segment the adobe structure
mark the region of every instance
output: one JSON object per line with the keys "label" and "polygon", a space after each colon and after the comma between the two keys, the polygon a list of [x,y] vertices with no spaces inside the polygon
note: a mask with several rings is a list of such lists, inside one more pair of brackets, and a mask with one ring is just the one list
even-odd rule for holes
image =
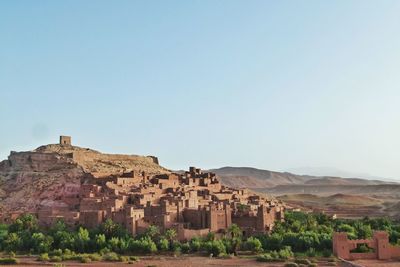
{"label": "adobe structure", "polygon": [[272,231],[276,221],[284,221],[284,205],[276,199],[253,193],[245,189],[236,189],[224,186],[213,172],[203,172],[200,168],[191,167],[186,172],[174,173],[158,165],[158,158],[150,156],[103,154],[94,150],[72,146],[71,137],[61,136],[58,144],[53,144],[42,146],[32,151],[22,152],[12,152],[7,160],[0,162],[0,177],[4,177],[4,183],[1,188],[5,192],[1,195],[0,220],[7,223],[12,221],[22,213],[36,214],[42,226],[49,226],[61,219],[71,226],[83,225],[88,228],[96,227],[108,219],[122,225],[133,235],[142,233],[151,225],[157,225],[162,232],[169,228],[176,229],[179,240],[188,240],[195,236],[204,236],[211,232],[222,236],[232,224],[237,224],[246,236]]}
{"label": "adobe structure", "polygon": [[[400,247],[391,245],[389,242],[389,237],[387,232],[383,231],[375,231],[372,239],[367,239],[349,240],[347,234],[343,232],[335,232],[333,235],[333,254],[339,258],[346,260],[373,259],[386,260],[397,258],[400,258]],[[365,244],[374,251],[371,252],[363,253],[356,253],[351,251],[356,249],[358,244]]]}
{"label": "adobe structure", "polygon": [[82,225],[89,228],[96,227],[109,218],[125,227],[133,235],[143,233],[151,224],[159,227],[161,231],[171,228],[176,229],[179,240],[188,240],[195,236],[206,236],[209,232],[218,233],[225,233],[227,229],[233,222],[243,229],[244,236],[271,231],[276,221],[282,221],[284,217],[284,206],[280,203],[251,193],[244,189],[233,189],[222,186],[215,174],[207,172],[203,173],[200,169],[191,166],[189,170],[182,174],[173,173],[149,176],[145,173],[127,172],[119,176],[111,176],[103,178],[94,178],[80,186],[79,194],[64,195],[62,201],[68,203],[68,207],[43,207],[38,213],[39,222],[44,225],[50,225],[60,219],[71,225]]}
{"label": "adobe structure", "polygon": [[60,145],[72,146],[71,145],[71,137],[69,136],[60,136]]}

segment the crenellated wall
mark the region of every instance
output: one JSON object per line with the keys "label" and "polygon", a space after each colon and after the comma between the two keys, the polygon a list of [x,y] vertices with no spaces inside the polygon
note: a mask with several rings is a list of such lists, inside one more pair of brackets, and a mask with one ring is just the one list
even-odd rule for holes
{"label": "crenellated wall", "polygon": [[[389,237],[387,232],[383,231],[375,231],[372,239],[367,239],[349,240],[347,234],[342,232],[337,232],[333,234],[333,254],[338,257],[347,260],[371,259],[375,259],[384,260],[395,258],[400,258],[400,246],[394,246],[389,243]],[[357,244],[367,244],[370,248],[374,249],[374,252],[364,253],[352,253],[351,251],[357,247]]]}

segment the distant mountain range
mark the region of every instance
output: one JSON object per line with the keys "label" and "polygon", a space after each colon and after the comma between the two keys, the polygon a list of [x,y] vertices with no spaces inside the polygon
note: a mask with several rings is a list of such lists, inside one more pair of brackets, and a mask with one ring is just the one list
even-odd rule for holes
{"label": "distant mountain range", "polygon": [[313,186],[324,186],[328,185],[332,186],[349,185],[372,185],[393,184],[397,183],[379,180],[373,180],[358,178],[346,178],[326,176],[299,175],[287,172],[279,172],[246,167],[225,167],[217,169],[212,169],[211,171],[216,173],[224,184],[233,187],[245,187],[253,189],[269,188],[273,188],[277,186],[292,186],[296,185]]}
{"label": "distant mountain range", "polygon": [[291,173],[299,174],[300,175],[323,176],[337,177],[348,178],[354,178],[354,177],[371,180],[379,180],[386,181],[395,182],[395,180],[384,177],[376,176],[365,173],[350,172],[345,170],[337,169],[339,168],[327,167],[300,167],[298,168],[292,168],[285,171],[287,171]]}
{"label": "distant mountain range", "polygon": [[233,187],[245,187],[252,190],[272,195],[294,208],[299,208],[305,210],[322,211],[332,215],[334,214],[344,218],[360,218],[366,216],[376,217],[389,216],[395,218],[400,219],[400,213],[398,207],[400,207],[400,183],[378,180],[374,180],[358,178],[345,178],[330,176],[299,175],[288,172],[279,172],[246,167],[225,167],[217,169],[210,170],[218,175],[223,184]]}

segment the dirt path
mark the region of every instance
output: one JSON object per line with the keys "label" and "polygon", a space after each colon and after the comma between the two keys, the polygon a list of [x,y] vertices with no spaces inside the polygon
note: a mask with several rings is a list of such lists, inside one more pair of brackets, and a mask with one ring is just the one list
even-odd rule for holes
{"label": "dirt path", "polygon": [[[182,267],[216,267],[220,266],[233,267],[247,267],[256,266],[279,267],[283,267],[285,263],[270,263],[258,262],[253,258],[243,258],[219,259],[197,256],[183,256],[179,257],[161,256],[150,256],[146,257],[140,257],[140,261],[131,264],[119,262],[103,262],[81,263],[73,261],[67,261],[60,263],[66,266],[83,266],[87,267],[104,266],[125,266],[146,267],[150,266],[163,267],[173,267],[177,266]],[[30,257],[21,257],[19,266],[54,266],[54,263],[47,262],[45,263],[36,261],[36,258]],[[319,260],[317,265],[321,267],[326,266],[333,266],[323,260]],[[341,266],[339,263],[337,266]],[[394,265],[389,267],[394,267]]]}

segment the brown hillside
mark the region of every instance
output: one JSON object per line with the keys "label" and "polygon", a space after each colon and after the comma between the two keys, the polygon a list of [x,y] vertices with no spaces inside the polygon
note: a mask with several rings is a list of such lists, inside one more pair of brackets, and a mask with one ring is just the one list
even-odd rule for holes
{"label": "brown hillside", "polygon": [[0,162],[0,213],[14,211],[23,212],[32,211],[36,211],[40,205],[50,206],[55,205],[65,205],[60,200],[63,196],[77,191],[84,179],[92,177],[98,177],[106,175],[118,174],[129,171],[145,172],[151,174],[168,173],[169,171],[157,164],[157,159],[153,157],[122,155],[105,154],[89,149],[72,146],[64,146],[55,144],[40,147],[32,151],[24,152],[12,152],[7,160]]}

